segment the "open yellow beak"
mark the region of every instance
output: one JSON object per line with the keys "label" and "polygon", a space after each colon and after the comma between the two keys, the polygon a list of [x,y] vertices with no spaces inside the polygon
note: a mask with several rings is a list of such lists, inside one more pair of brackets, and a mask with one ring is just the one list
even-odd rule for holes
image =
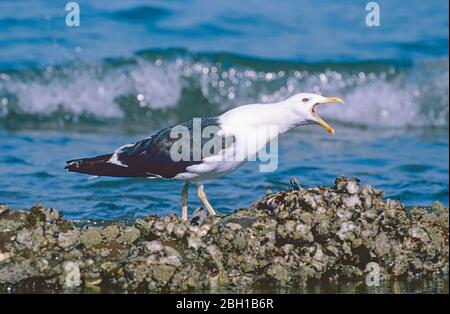
{"label": "open yellow beak", "polygon": [[329,134],[333,135],[335,134],[335,130],[326,122],[321,118],[319,117],[315,111],[315,109],[318,105],[326,103],[340,103],[345,104],[345,103],[341,98],[337,97],[326,97],[325,100],[324,100],[313,105],[311,109],[311,113],[315,118],[316,119],[318,124],[322,126]]}

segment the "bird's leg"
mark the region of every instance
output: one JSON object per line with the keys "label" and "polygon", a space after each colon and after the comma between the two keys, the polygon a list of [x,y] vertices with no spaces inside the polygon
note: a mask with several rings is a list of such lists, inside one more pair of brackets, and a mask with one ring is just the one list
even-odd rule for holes
{"label": "bird's leg", "polygon": [[189,181],[186,181],[184,186],[182,190],[182,221],[187,221],[188,217],[187,208],[187,202],[188,194],[190,183]]}
{"label": "bird's leg", "polygon": [[216,213],[207,199],[206,195],[204,191],[204,188],[202,184],[199,184],[197,188],[197,193],[199,198],[210,214],[215,215],[216,215]]}

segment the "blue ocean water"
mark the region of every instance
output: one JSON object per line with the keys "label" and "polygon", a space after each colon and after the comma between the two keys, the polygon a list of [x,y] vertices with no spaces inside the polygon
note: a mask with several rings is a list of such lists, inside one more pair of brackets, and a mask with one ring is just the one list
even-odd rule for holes
{"label": "blue ocean water", "polygon": [[[17,208],[29,207],[37,202],[59,209],[70,219],[128,219],[152,213],[179,212],[181,183],[132,179],[101,178],[90,180],[84,175],[68,173],[63,169],[66,160],[110,152],[121,145],[149,136],[159,128],[200,116],[211,116],[245,103],[278,101],[301,91],[344,97],[348,106],[322,106],[318,112],[336,128],[336,136],[331,137],[318,126],[301,127],[280,138],[279,164],[276,172],[261,174],[256,163],[249,163],[238,171],[206,185],[210,200],[219,212],[247,206],[269,190],[285,189],[291,177],[296,177],[303,186],[330,185],[337,175],[353,176],[384,190],[387,198],[399,198],[408,205],[430,205],[435,199],[448,205],[449,117],[448,3],[444,1],[378,1],[381,11],[381,27],[369,28],[365,23],[367,1],[192,1],[188,4],[184,1],[79,1],[81,18],[79,27],[66,27],[66,1],[0,1],[0,202]],[[200,205],[192,190],[190,198],[191,210]]]}

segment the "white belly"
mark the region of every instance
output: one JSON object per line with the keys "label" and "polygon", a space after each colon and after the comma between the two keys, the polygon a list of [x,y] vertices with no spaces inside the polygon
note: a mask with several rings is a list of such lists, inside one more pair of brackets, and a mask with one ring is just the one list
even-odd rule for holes
{"label": "white belly", "polygon": [[201,163],[187,167],[186,172],[178,174],[174,179],[188,180],[193,181],[202,181],[216,179],[229,173],[237,169],[247,161],[246,157],[238,156],[238,151],[236,143],[223,150],[217,155],[211,156],[204,158]]}

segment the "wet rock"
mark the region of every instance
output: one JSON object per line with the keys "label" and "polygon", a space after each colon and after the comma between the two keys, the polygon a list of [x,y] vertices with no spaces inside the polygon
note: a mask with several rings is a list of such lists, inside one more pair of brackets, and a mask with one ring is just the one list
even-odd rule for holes
{"label": "wet rock", "polygon": [[56,210],[51,208],[44,211],[45,215],[46,222],[50,222],[57,221],[60,217],[60,212]]}
{"label": "wet rock", "polygon": [[193,248],[196,251],[202,247],[204,246],[204,244],[200,238],[200,237],[193,235],[188,238],[188,246],[189,248]]}
{"label": "wet rock", "polygon": [[390,252],[390,242],[387,237],[385,233],[381,233],[379,234],[378,234],[374,241],[375,251],[378,257],[382,257]]}
{"label": "wet rock", "polygon": [[44,232],[42,228],[38,228],[34,229],[24,229],[17,233],[16,240],[19,244],[31,248],[35,250],[39,249],[40,247],[45,245],[47,241],[46,240],[44,236]]}
{"label": "wet rock", "polygon": [[108,243],[109,242],[116,240],[120,234],[120,230],[118,226],[116,225],[109,225],[111,226],[106,226],[101,232],[102,235]]}
{"label": "wet rock", "polygon": [[343,199],[343,203],[345,207],[350,209],[354,209],[358,206],[361,206],[361,202],[360,198],[356,195],[351,195],[353,196],[346,197]]}
{"label": "wet rock", "polygon": [[158,285],[163,287],[166,285],[173,275],[176,269],[174,266],[165,264],[160,264],[162,265],[156,265],[156,266],[152,268],[152,277],[158,284]]}
{"label": "wet rock", "polygon": [[338,192],[342,192],[350,194],[354,194],[358,193],[359,189],[359,184],[360,180],[355,178],[342,177],[338,177],[335,181],[335,185],[336,189]]}
{"label": "wet rock", "polygon": [[85,274],[84,283],[85,287],[91,288],[89,287],[95,287],[101,284],[102,280],[102,279],[99,273],[91,272],[89,272]]}
{"label": "wet rock", "polygon": [[429,208],[405,208],[401,202],[381,199],[382,192],[367,185],[361,187],[357,179],[338,177],[334,186],[324,186],[308,189],[295,187],[292,183],[289,191],[271,192],[248,208],[238,210],[228,215],[212,217],[204,210],[200,209],[195,212],[190,222],[184,222],[176,215],[157,217],[153,215],[136,220],[134,224],[119,222],[106,226],[77,227],[55,210],[36,206],[29,211],[16,211],[0,205],[0,293],[3,287],[39,281],[40,285],[51,283],[53,289],[79,289],[75,291],[100,291],[104,285],[122,291],[185,291],[191,289],[242,289],[272,286],[285,288],[303,285],[311,280],[334,281],[351,279],[364,284],[369,263],[375,263],[385,278],[398,278],[438,277],[448,273],[448,209],[436,202]]}
{"label": "wet rock", "polygon": [[177,224],[174,228],[173,233],[179,238],[183,238],[185,236],[187,229],[187,227],[183,224]]}
{"label": "wet rock", "polygon": [[123,243],[130,244],[134,243],[140,236],[140,232],[137,228],[133,227],[127,227],[122,233],[118,240],[118,241]]}
{"label": "wet rock", "polygon": [[4,253],[0,252],[0,264],[4,262],[7,262],[12,255],[13,254],[11,254],[7,252]]}
{"label": "wet rock", "polygon": [[145,247],[148,252],[153,253],[157,253],[163,250],[163,246],[161,242],[156,240],[147,243]]}
{"label": "wet rock", "polygon": [[275,280],[283,285],[285,285],[289,283],[291,276],[291,274],[289,270],[284,266],[284,262],[281,259],[277,258],[269,268],[267,272],[267,274]]}
{"label": "wet rock", "polygon": [[340,227],[339,231],[336,233],[340,240],[341,239],[343,241],[347,239],[351,239],[353,234],[352,232],[356,227],[354,223],[350,221],[346,221],[341,224]]}
{"label": "wet rock", "polygon": [[441,203],[437,201],[436,201],[434,202],[433,202],[431,210],[438,215],[441,215],[447,213],[448,209]]}
{"label": "wet rock", "polygon": [[73,247],[77,244],[79,240],[80,232],[76,229],[72,230],[67,230],[69,231],[59,233],[57,241],[58,246],[59,246],[64,249],[69,249]]}
{"label": "wet rock", "polygon": [[5,214],[9,211],[9,208],[5,205],[0,205],[0,215]]}
{"label": "wet rock", "polygon": [[311,232],[311,227],[308,225],[300,223],[302,224],[296,224],[293,234],[294,237],[302,240],[311,242],[315,239],[314,238]]}
{"label": "wet rock", "polygon": [[349,194],[354,195],[358,193],[359,191],[359,181],[357,180],[348,180],[346,185],[346,189]]}
{"label": "wet rock", "polygon": [[411,237],[421,240],[421,242],[426,243],[430,241],[430,239],[427,233],[423,228],[417,227],[413,227],[409,229],[409,233]]}
{"label": "wet rock", "polygon": [[85,247],[89,248],[94,246],[102,242],[102,237],[100,231],[96,229],[89,229],[85,231],[84,231],[80,237],[80,241]]}
{"label": "wet rock", "polygon": [[101,264],[100,268],[106,273],[110,274],[117,270],[119,266],[117,263],[113,262],[104,262],[106,263]]}
{"label": "wet rock", "polygon": [[32,226],[36,226],[46,221],[46,215],[45,210],[42,205],[37,205],[33,207],[32,206],[30,213],[27,217],[27,219],[28,223]]}
{"label": "wet rock", "polygon": [[176,267],[176,268],[181,267],[182,263],[180,256],[176,251],[170,251],[172,252],[168,252],[167,256],[161,258],[159,261],[162,264],[168,265]]}

